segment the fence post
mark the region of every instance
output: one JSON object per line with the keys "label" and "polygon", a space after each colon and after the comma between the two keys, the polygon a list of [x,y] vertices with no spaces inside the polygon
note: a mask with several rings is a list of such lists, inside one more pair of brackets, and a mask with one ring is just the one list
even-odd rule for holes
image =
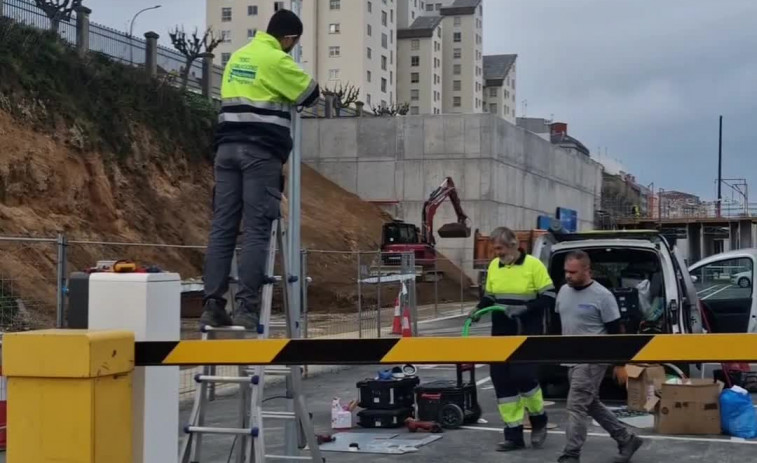
{"label": "fence post", "polygon": [[358,102],[355,102],[356,114],[358,117],[362,117],[363,115],[364,103],[360,101],[356,101]]}
{"label": "fence post", "polygon": [[64,298],[66,275],[66,268],[67,252],[66,254],[67,240],[64,234],[58,233],[56,242],[57,252],[57,261],[56,265],[57,269],[57,281],[56,286],[57,290],[56,297],[56,328],[64,328],[64,308],[65,296]]}
{"label": "fence post", "polygon": [[357,257],[357,275],[358,277],[357,282],[357,286],[358,308],[357,306],[358,314],[358,320],[359,338],[362,338],[362,282],[361,282],[363,275],[361,261],[361,254],[358,250]]}
{"label": "fence post", "polygon": [[150,77],[157,77],[157,41],[160,35],[152,31],[150,31],[143,34],[146,40],[145,57],[145,69]]}
{"label": "fence post", "polygon": [[89,16],[93,10],[83,6],[80,6],[75,9],[76,13],[76,45],[77,51],[80,57],[84,57],[89,50],[89,27],[90,23]]}
{"label": "fence post", "polygon": [[325,95],[325,118],[332,118],[333,116],[334,102],[334,95],[330,94],[326,94],[328,95]]}
{"label": "fence post", "polygon": [[377,322],[377,337],[381,338],[381,284],[381,276],[382,254],[380,250],[378,252],[378,269],[377,292],[377,314],[376,318]]}
{"label": "fence post", "polygon": [[213,63],[214,53],[205,53],[199,56],[202,58],[202,95],[207,98],[212,98],[212,92],[213,84],[212,80],[213,76]]}

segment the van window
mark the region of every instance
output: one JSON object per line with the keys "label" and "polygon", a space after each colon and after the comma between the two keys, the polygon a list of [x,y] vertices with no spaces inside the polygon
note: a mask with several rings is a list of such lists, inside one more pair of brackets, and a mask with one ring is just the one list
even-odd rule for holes
{"label": "van window", "polygon": [[719,260],[697,268],[691,271],[698,297],[704,306],[707,319],[704,323],[706,329],[708,321],[712,332],[728,333],[747,332],[751,311],[753,292],[753,262],[751,258],[733,258]]}

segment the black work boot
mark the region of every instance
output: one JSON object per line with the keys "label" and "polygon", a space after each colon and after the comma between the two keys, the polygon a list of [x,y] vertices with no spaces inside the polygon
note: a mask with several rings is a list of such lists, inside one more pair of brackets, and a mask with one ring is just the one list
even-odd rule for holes
{"label": "black work boot", "polygon": [[541,415],[531,416],[530,420],[532,428],[531,435],[531,443],[533,448],[538,448],[542,447],[546,439],[548,434],[547,429],[547,417],[545,413]]}
{"label": "black work boot", "polygon": [[505,441],[497,445],[497,452],[506,452],[524,449],[525,447],[525,442],[523,436],[523,426],[508,428],[507,426],[504,430]]}
{"label": "black work boot", "polygon": [[249,330],[257,330],[259,323],[259,317],[258,313],[251,310],[240,304],[234,312],[232,321],[235,326],[241,326]]}
{"label": "black work boot", "polygon": [[200,318],[200,324],[201,328],[205,326],[217,327],[224,326],[228,326],[232,324],[232,321],[225,309],[225,304],[221,301],[214,299],[208,299],[204,305],[204,310]]}
{"label": "black work boot", "polygon": [[614,458],[614,463],[628,463],[637,450],[642,446],[644,442],[641,438],[636,435],[632,435],[630,439],[626,442],[618,445],[619,451],[619,455]]}

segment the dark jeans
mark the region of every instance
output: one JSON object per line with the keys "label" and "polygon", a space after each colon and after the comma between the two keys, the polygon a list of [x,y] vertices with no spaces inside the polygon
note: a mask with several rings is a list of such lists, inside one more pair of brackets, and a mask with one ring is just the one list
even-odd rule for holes
{"label": "dark jeans", "polygon": [[238,265],[239,281],[239,290],[236,296],[237,307],[259,312],[260,287],[263,281],[272,221],[280,217],[281,191],[283,187],[282,159],[253,144],[227,143],[219,146],[215,160],[215,184],[213,204],[213,216],[204,269],[204,280],[205,300],[215,299],[225,305],[232,260],[240,224],[243,223],[243,241]]}

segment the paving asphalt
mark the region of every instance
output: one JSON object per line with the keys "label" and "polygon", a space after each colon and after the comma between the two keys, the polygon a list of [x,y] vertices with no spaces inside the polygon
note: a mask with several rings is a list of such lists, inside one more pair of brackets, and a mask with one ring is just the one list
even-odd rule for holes
{"label": "paving asphalt", "polygon": [[[481,384],[479,388],[479,401],[484,411],[482,419],[486,421],[463,429],[444,431],[441,439],[420,448],[418,452],[399,455],[356,453],[322,452],[327,461],[350,463],[361,462],[367,458],[374,462],[404,461],[409,463],[438,461],[455,462],[487,462],[538,463],[555,462],[564,442],[564,426],[567,416],[563,399],[555,398],[547,408],[551,423],[558,425],[550,433],[544,448],[536,450],[529,448],[520,452],[504,454],[495,451],[496,444],[502,440],[501,424],[496,408],[494,393],[488,380],[488,367],[477,367],[477,378]],[[641,430],[640,434],[647,436],[647,441],[632,461],[638,463],[655,463],[674,460],[678,463],[744,462],[757,460],[757,441],[747,442],[723,436],[663,436]],[[357,366],[319,374],[305,380],[305,391],[318,433],[330,433],[330,406],[333,396],[346,401],[357,398],[356,382],[374,376],[381,367]],[[611,462],[617,451],[614,441],[599,427],[590,426],[588,439],[581,459],[582,463]],[[234,426],[237,410],[236,395],[219,398],[210,406],[208,426]],[[229,460],[232,438],[209,435],[201,463],[225,463]],[[423,336],[454,336],[459,334],[463,318],[455,318],[421,324],[419,328]],[[454,378],[454,366],[420,366],[418,374],[422,382]],[[281,453],[279,447],[282,440],[283,427],[268,427],[266,437],[270,453]],[[281,395],[282,387],[277,385],[267,388],[266,396]],[[404,428],[396,430],[378,430],[389,435],[408,433]],[[190,403],[182,407],[182,423],[189,413]],[[473,331],[486,333],[488,329],[483,323]],[[269,401],[271,409],[279,407],[281,401]],[[607,405],[623,405],[618,401],[606,400]],[[354,432],[378,432],[356,428]]]}

